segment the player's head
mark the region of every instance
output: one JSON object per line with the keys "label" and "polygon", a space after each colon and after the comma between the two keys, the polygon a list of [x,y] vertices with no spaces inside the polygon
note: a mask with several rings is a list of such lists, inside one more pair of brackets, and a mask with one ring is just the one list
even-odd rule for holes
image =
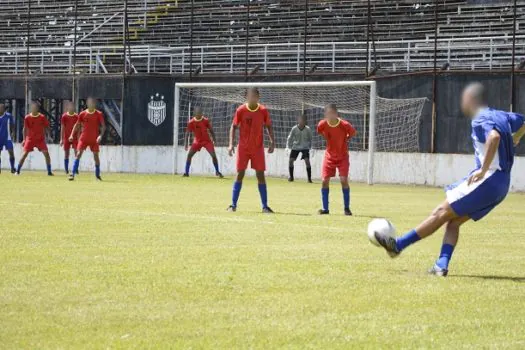
{"label": "player's head", "polygon": [[302,114],[298,117],[297,122],[299,126],[304,127],[307,123],[307,118],[305,113]]}
{"label": "player's head", "polygon": [[30,105],[30,109],[31,113],[35,115],[40,113],[40,104],[36,101],[32,101]]}
{"label": "player's head", "polygon": [[65,107],[67,112],[71,114],[75,112],[75,103],[72,101],[67,101]]}
{"label": "player's head", "polygon": [[325,107],[325,119],[327,119],[329,121],[334,121],[338,119],[339,117],[339,115],[338,110],[336,105],[331,103],[332,104],[327,104]]}
{"label": "player's head", "polygon": [[478,82],[474,82],[467,85],[464,89],[462,94],[461,103],[461,109],[465,116],[471,118],[475,117],[479,110],[487,106],[487,97],[486,90],[483,84]]}
{"label": "player's head", "polygon": [[93,97],[88,97],[86,101],[86,102],[88,109],[92,110],[96,109],[97,105],[97,100]]}
{"label": "player's head", "polygon": [[6,111],[5,103],[1,102],[0,103],[0,115],[3,115]]}
{"label": "player's head", "polygon": [[199,106],[195,106],[194,109],[194,117],[197,117],[195,118],[200,119],[203,115],[202,108]]}
{"label": "player's head", "polygon": [[248,88],[246,92],[246,97],[248,104],[253,105],[259,103],[260,95],[259,91],[257,88],[253,87],[249,88]]}

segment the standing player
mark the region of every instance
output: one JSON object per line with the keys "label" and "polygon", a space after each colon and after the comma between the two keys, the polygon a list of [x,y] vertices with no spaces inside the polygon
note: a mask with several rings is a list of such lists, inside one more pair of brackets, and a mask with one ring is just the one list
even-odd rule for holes
{"label": "standing player", "polygon": [[[64,152],[64,167],[66,174],[69,174],[69,163],[70,149],[73,148],[75,156],[77,156],[78,132],[74,134],[73,133],[73,129],[78,120],[78,116],[75,110],[75,105],[73,101],[68,101],[66,104],[66,112],[62,115],[61,120],[61,132],[60,145],[63,146]],[[73,134],[73,140],[72,142],[69,141],[69,137]]]}
{"label": "standing player", "polygon": [[269,113],[265,106],[259,103],[260,96],[257,88],[249,88],[246,93],[247,97],[247,102],[239,107],[236,111],[230,131],[228,152],[230,156],[233,156],[234,150],[234,141],[236,130],[240,129],[239,143],[237,149],[237,177],[233,187],[232,202],[228,210],[232,212],[236,212],[238,199],[241,191],[243,179],[249,162],[251,164],[251,168],[255,170],[258,183],[258,187],[262,204],[262,209],[263,213],[273,213],[272,209],[268,206],[267,193],[267,188],[264,174],[265,170],[264,137],[264,129],[266,127],[270,141],[268,153],[273,153],[274,149],[274,135]]}
{"label": "standing player", "polygon": [[82,131],[80,135],[77,149],[77,153],[73,168],[73,171],[69,178],[70,182],[74,180],[75,176],[78,172],[81,158],[85,150],[89,147],[94,156],[95,166],[95,173],[97,180],[101,181],[100,170],[99,146],[106,129],[103,113],[96,109],[97,103],[96,99],[90,96],[87,100],[87,110],[82,111],[79,115],[77,121],[69,138],[69,142],[73,143],[75,135],[82,126]]}
{"label": "standing player", "polygon": [[352,215],[350,208],[350,190],[348,181],[349,171],[349,157],[348,144],[350,139],[356,135],[356,130],[350,123],[340,118],[337,108],[335,104],[328,104],[325,108],[325,119],[318,123],[317,132],[326,139],[327,145],[322,167],[322,202],[323,208],[319,210],[319,214],[324,215],[329,214],[329,187],[330,179],[336,175],[336,171],[338,171],[342,188],[344,203],[344,214],[348,216]]}
{"label": "standing player", "polygon": [[307,172],[308,182],[312,184],[311,176],[310,151],[312,144],[312,139],[313,137],[312,132],[308,125],[306,125],[306,115],[302,114],[298,119],[298,123],[291,130],[287,140],[287,149],[290,150],[289,165],[289,182],[294,182],[294,163],[301,152],[302,158],[305,162]]}
{"label": "standing player", "polygon": [[42,152],[45,158],[48,176],[53,176],[51,168],[51,162],[47,146],[45,141],[47,130],[49,127],[49,122],[45,116],[40,113],[40,105],[35,101],[31,103],[31,113],[26,116],[24,120],[24,124],[23,133],[24,137],[23,148],[23,153],[16,171],[17,175],[19,175],[22,167],[28,155],[36,148],[41,152]]}
{"label": "standing player", "polygon": [[[15,166],[15,162],[14,149],[12,139],[12,134],[14,131],[14,126],[15,124],[13,116],[7,111],[4,103],[0,103],[0,153],[4,148],[8,151],[11,170],[11,174],[16,172]],[[1,154],[0,156],[0,174],[1,172]]]}
{"label": "standing player", "polygon": [[514,147],[518,144],[525,133],[524,119],[522,115],[492,109],[487,107],[487,100],[486,91],[483,85],[479,83],[472,83],[463,90],[461,105],[462,112],[471,119],[472,133],[471,135],[475,150],[476,168],[462,180],[446,188],[446,199],[432,213],[429,217],[413,230],[398,238],[387,237],[376,233],[376,239],[391,257],[396,257],[406,248],[416,242],[431,235],[446,223],[445,234],[440,255],[433,267],[429,270],[430,274],[444,276],[448,275],[448,266],[459,237],[460,226],[471,219],[477,221],[481,219],[505,199],[509,189],[511,173],[514,160]]}
{"label": "standing player", "polygon": [[[209,119],[204,116],[200,107],[196,106],[194,112],[195,116],[188,122],[185,138],[185,150],[189,151],[187,157],[185,172],[183,176],[188,178],[193,156],[203,148],[206,149],[212,158],[213,163],[216,172],[216,176],[223,178],[223,176],[219,170],[218,162],[214,147],[215,141],[215,135]],[[194,140],[190,148],[189,143],[192,132],[194,135]]]}

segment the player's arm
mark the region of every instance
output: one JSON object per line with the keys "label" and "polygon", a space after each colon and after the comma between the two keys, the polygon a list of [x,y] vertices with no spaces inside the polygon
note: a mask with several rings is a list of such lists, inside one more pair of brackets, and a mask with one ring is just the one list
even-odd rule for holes
{"label": "player's arm", "polygon": [[23,134],[23,139],[22,144],[24,144],[27,136],[27,131],[28,133],[27,128],[26,122],[24,119],[24,124],[22,132]]}
{"label": "player's arm", "polygon": [[498,131],[494,129],[487,133],[485,146],[486,144],[486,155],[481,168],[473,173],[470,177],[468,181],[469,185],[478,181],[482,180],[485,176],[488,170],[494,159],[499,146],[500,141],[501,137]]}
{"label": "player's arm", "polygon": [[266,125],[266,129],[270,140],[270,144],[268,148],[268,153],[273,153],[275,148],[275,141],[273,127],[271,123]]}
{"label": "player's arm", "polygon": [[62,117],[61,119],[61,123],[60,140],[60,145],[62,145],[64,144],[65,136],[66,138],[65,132],[64,121]]}
{"label": "player's arm", "polygon": [[518,146],[522,138],[525,134],[525,124],[519,128],[513,135],[513,141],[515,146]]}
{"label": "player's arm", "polygon": [[216,138],[213,127],[212,126],[210,122],[209,126],[209,130],[208,128],[209,134],[214,145],[216,142]]}
{"label": "player's arm", "polygon": [[312,148],[313,134],[311,129],[307,126],[307,137],[308,149],[310,149]]}
{"label": "player's arm", "polygon": [[104,122],[103,121],[100,125],[99,130],[100,131],[99,135],[97,139],[97,143],[100,144],[102,140],[102,138],[106,131],[106,126]]}
{"label": "player's arm", "polygon": [[511,127],[511,131],[513,132],[513,142],[515,146],[517,146],[521,140],[521,139],[525,134],[525,118],[523,115],[516,113],[508,113],[508,120]]}
{"label": "player's arm", "polygon": [[295,127],[293,127],[290,132],[287,138],[286,147],[289,151],[292,148],[294,139],[295,139],[294,135],[295,131]]}
{"label": "player's arm", "polygon": [[71,135],[69,135],[69,142],[73,142],[74,138],[74,137],[79,131],[81,127],[81,122],[79,118],[75,124],[71,133]]}
{"label": "player's arm", "polygon": [[238,128],[238,124],[237,126],[234,120],[230,128],[229,137],[229,141],[228,152],[230,156],[233,156],[234,150],[234,144],[236,131]]}

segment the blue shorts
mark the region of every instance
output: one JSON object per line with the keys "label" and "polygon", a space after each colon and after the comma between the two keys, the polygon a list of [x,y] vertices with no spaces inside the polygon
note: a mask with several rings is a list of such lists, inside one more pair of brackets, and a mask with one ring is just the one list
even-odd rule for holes
{"label": "blue shorts", "polygon": [[483,179],[469,186],[468,183],[468,177],[456,183],[446,187],[446,195],[449,203],[456,214],[461,217],[467,216],[476,221],[480,220],[505,199],[510,187],[510,173],[499,171],[488,171]]}
{"label": "blue shorts", "polygon": [[13,142],[10,140],[0,140],[0,151],[1,151],[5,148],[7,150],[12,150],[14,149]]}

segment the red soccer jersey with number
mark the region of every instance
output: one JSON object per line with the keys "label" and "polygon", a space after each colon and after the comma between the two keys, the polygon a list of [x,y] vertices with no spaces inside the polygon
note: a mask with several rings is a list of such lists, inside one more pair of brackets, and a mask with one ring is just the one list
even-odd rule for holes
{"label": "red soccer jersey with number", "polygon": [[334,126],[330,125],[326,120],[322,120],[318,125],[317,132],[325,138],[327,142],[326,151],[326,158],[331,159],[341,159],[348,156],[348,143],[351,138],[356,135],[356,129],[347,121],[339,119],[339,122]]}
{"label": "red soccer jersey with number", "polygon": [[240,148],[250,153],[264,148],[264,127],[272,125],[269,113],[265,106],[258,104],[257,108],[253,110],[250,110],[247,104],[242,104],[236,111],[233,122],[234,125],[240,128],[239,147]]}
{"label": "red soccer jersey with number", "polygon": [[80,137],[80,141],[84,143],[95,143],[99,135],[100,126],[105,125],[103,113],[97,110],[91,113],[87,110],[85,110],[79,114],[78,120],[82,127],[82,131]]}
{"label": "red soccer jersey with number", "polygon": [[203,117],[199,120],[194,117],[188,123],[187,128],[187,132],[192,132],[194,135],[194,143],[205,143],[212,142],[208,131],[210,129],[211,125],[208,118]]}
{"label": "red soccer jersey with number", "polygon": [[24,126],[26,129],[26,140],[32,143],[36,143],[45,141],[45,129],[49,126],[49,122],[43,114],[39,114],[38,116],[33,116],[32,114],[28,114],[24,120]]}
{"label": "red soccer jersey with number", "polygon": [[[63,134],[66,140],[67,141],[71,135],[75,124],[76,124],[78,120],[78,116],[76,113],[72,114],[70,114],[67,112],[62,115],[61,120],[61,126],[63,129],[64,134]],[[77,139],[79,135],[74,135],[74,138]]]}

